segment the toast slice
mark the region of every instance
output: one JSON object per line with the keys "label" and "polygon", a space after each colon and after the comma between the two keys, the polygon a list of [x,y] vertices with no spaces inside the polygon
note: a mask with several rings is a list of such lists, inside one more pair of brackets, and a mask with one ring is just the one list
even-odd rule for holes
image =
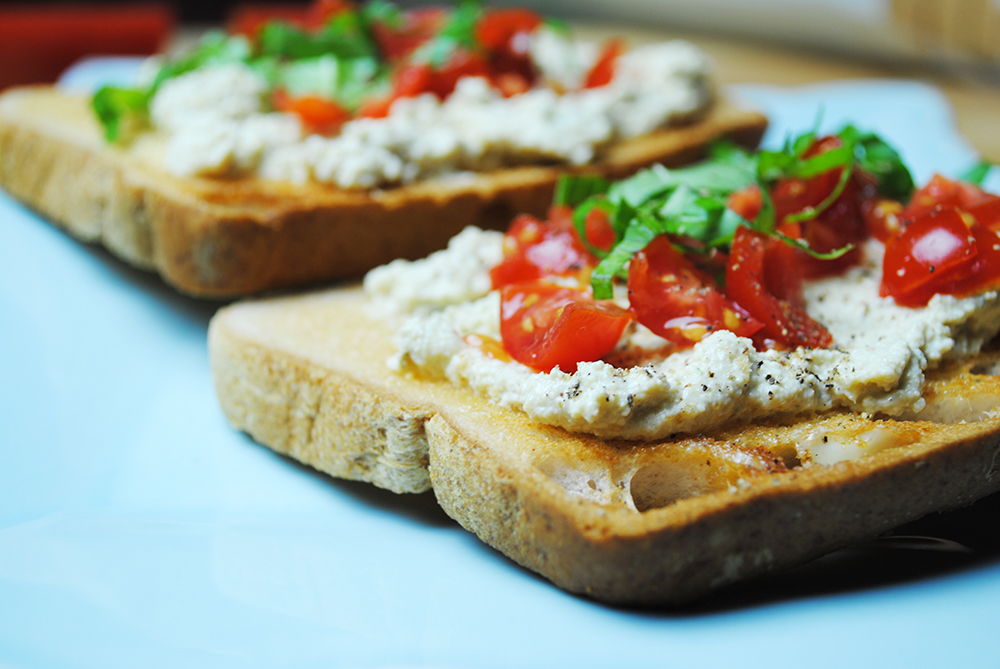
{"label": "toast slice", "polygon": [[[543,214],[550,202],[561,167],[553,166],[520,167],[473,175],[465,174],[376,191],[348,191],[314,183],[302,185],[252,179],[176,178],[160,168],[163,143],[148,135],[126,150],[106,145],[85,96],[74,96],[50,87],[12,89],[0,95],[0,187],[79,239],[99,243],[130,264],[156,273],[181,292],[204,298],[230,298],[274,289],[358,276],[397,257],[416,259],[445,246],[450,238],[470,224],[502,230],[518,212]],[[597,163],[580,169],[618,178],[656,161],[672,167],[698,159],[710,141],[724,137],[746,146],[757,146],[766,126],[765,116],[719,100],[697,120],[617,144]]]}
{"label": "toast slice", "polygon": [[[499,407],[463,388],[395,374],[384,362],[395,352],[390,327],[366,313],[366,298],[358,287],[238,303],[218,311],[209,328],[210,358],[219,401],[230,422],[262,444],[337,477],[367,481],[396,492],[419,492],[432,487],[442,509],[482,540],[566,590],[613,603],[678,605],[735,581],[799,563],[848,544],[868,539],[928,513],[966,505],[1000,488],[1000,352],[993,350],[957,366],[939,370],[926,386],[927,408],[905,421],[839,412],[653,443],[608,441],[534,423],[521,413]],[[858,439],[872,446],[872,453],[833,465],[801,465],[794,445],[806,439]]]}

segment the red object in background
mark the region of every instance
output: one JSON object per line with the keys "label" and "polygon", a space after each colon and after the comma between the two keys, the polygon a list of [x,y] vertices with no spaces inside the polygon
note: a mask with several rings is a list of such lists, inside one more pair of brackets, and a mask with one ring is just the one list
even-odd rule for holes
{"label": "red object in background", "polygon": [[146,56],[162,51],[171,35],[175,24],[174,13],[168,4],[154,4],[115,5],[61,4],[0,6],[0,89],[16,85],[54,82],[67,67],[84,56]]}

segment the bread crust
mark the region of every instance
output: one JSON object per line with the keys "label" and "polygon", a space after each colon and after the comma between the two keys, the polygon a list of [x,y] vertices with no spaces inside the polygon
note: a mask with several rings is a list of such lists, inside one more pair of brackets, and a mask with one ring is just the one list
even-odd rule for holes
{"label": "bread crust", "polygon": [[[962,506],[1000,489],[1000,383],[996,352],[936,375],[928,395],[933,400],[974,390],[985,408],[950,414],[950,422],[884,419],[836,413],[651,443],[602,440],[531,422],[524,414],[498,406],[460,387],[397,375],[384,364],[393,351],[390,327],[365,313],[365,299],[358,288],[236,304],[218,311],[209,328],[210,358],[220,404],[232,424],[259,442],[335,476],[368,481],[397,492],[419,492],[431,487],[445,512],[490,545],[564,589],[607,602],[648,605],[681,604],[735,581],[802,562],[845,545],[865,540],[928,513]],[[874,426],[890,435],[894,447],[837,465],[800,466],[794,459],[794,442],[806,431],[871,430]],[[391,439],[387,425],[402,426]]]}
{"label": "bread crust", "polygon": [[[230,298],[276,289],[353,277],[398,257],[416,259],[442,247],[468,224],[503,230],[517,213],[542,214],[551,202],[555,181],[563,168],[548,166],[515,168],[475,175],[464,175],[375,191],[347,191],[314,183],[299,185],[251,179],[176,178],[156,166],[160,148],[151,137],[126,150],[105,144],[85,97],[65,94],[49,86],[12,89],[0,95],[0,187],[80,239],[102,245],[133,266],[157,272],[180,292],[207,298]],[[613,146],[598,163],[571,171],[597,172],[617,179],[651,163],[684,164],[700,157],[709,141],[724,136],[751,148],[759,142],[766,126],[766,117],[719,100],[699,119]]]}

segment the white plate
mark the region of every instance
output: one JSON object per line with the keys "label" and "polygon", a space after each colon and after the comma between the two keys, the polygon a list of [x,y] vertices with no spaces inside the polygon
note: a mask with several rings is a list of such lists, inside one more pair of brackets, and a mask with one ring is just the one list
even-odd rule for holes
{"label": "white plate", "polygon": [[[150,275],[132,270],[97,247],[81,244],[0,193],[0,665],[15,667],[232,667],[255,666],[443,667],[664,666],[994,666],[1000,654],[1000,568],[995,498],[915,528],[969,544],[977,551],[969,554],[878,548],[841,553],[784,576],[733,589],[685,611],[642,612],[613,609],[565,594],[488,548],[443,515],[430,495],[400,497],[360,484],[331,480],[272,453],[230,429],[215,402],[205,346],[206,326],[216,306],[179,296]],[[786,133],[811,128],[821,108],[825,128],[849,119],[894,141],[923,180],[935,169],[954,175],[972,163],[976,156],[952,128],[948,107],[936,90],[910,82],[847,82],[805,89],[741,88],[739,92],[765,109],[775,121],[766,141],[778,144]]]}

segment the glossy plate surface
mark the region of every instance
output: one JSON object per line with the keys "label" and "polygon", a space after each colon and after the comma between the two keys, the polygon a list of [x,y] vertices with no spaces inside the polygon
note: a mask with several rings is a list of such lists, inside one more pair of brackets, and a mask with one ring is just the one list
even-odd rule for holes
{"label": "glossy plate surface", "polygon": [[[787,574],[734,588],[681,612],[616,610],[565,594],[488,548],[443,515],[430,495],[400,497],[362,484],[332,480],[284,459],[230,429],[215,403],[205,344],[207,323],[218,305],[180,297],[152,276],[132,270],[98,248],[78,243],[0,192],[0,667],[231,667],[290,666],[359,667],[754,666],[995,666],[1000,653],[1000,500],[989,497],[971,508],[927,519],[904,531],[939,541],[897,539],[841,552]],[[815,125],[833,129],[845,121],[877,131],[899,148],[922,182],[935,170],[955,176],[973,163],[976,156],[952,128],[948,107],[939,92],[915,82],[859,81],[796,89],[746,87],[733,91],[767,111],[773,121],[767,144]],[[77,86],[117,73],[121,63],[94,63],[72,75]]]}

